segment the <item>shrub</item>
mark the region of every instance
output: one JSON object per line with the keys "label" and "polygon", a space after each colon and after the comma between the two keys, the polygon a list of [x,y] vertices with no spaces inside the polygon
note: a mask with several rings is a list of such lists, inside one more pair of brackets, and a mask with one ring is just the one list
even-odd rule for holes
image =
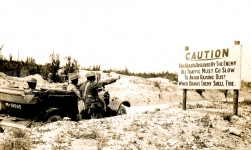
{"label": "shrub", "polygon": [[203,92],[205,92],[205,90],[203,89],[196,89],[195,91],[202,96]]}
{"label": "shrub", "polygon": [[230,121],[230,120],[233,115],[229,113],[224,114],[226,113],[223,114],[222,116],[224,121],[225,120]]}
{"label": "shrub", "polygon": [[247,87],[245,88],[251,88],[251,82],[249,82],[242,80],[241,83],[241,87],[243,88]]}
{"label": "shrub", "polygon": [[40,74],[43,78],[43,79],[47,80],[48,79],[48,75],[50,72],[51,64],[49,63],[44,64],[46,65],[41,65],[40,68]]}
{"label": "shrub", "polygon": [[38,66],[35,61],[36,60],[30,57],[27,57],[27,58],[24,64],[24,68],[28,70],[28,74],[26,75],[30,75],[38,73],[39,68],[38,67]]}
{"label": "shrub", "polygon": [[203,126],[207,126],[212,127],[212,123],[209,115],[207,114],[201,118],[200,121],[203,125]]}
{"label": "shrub", "polygon": [[71,56],[66,56],[68,57],[65,57],[66,62],[67,61],[65,66],[63,66],[64,72],[64,73],[66,76],[70,73],[78,73],[79,71],[80,66],[79,65],[77,60],[71,58]]}
{"label": "shrub", "polygon": [[251,99],[245,98],[244,101],[240,102],[240,104],[245,105],[251,105]]}
{"label": "shrub", "polygon": [[60,67],[60,55],[58,54],[54,54],[54,51],[51,55],[50,53],[51,67],[51,71],[50,71],[52,74],[51,80],[55,82],[58,82],[59,80],[58,74],[57,73]]}
{"label": "shrub", "polygon": [[160,87],[161,81],[153,81],[154,88],[155,87],[156,87],[160,89]]}
{"label": "shrub", "polygon": [[3,149],[6,150],[29,150],[31,147],[31,142],[29,133],[26,133],[28,132],[21,129],[12,129],[12,131],[9,136],[5,137],[2,143]]}
{"label": "shrub", "polygon": [[[54,52],[48,57],[50,57],[50,61],[52,62],[48,63],[44,64],[46,65],[38,65],[38,67],[40,70],[39,72],[45,80],[51,80],[53,82],[59,82],[60,80],[58,73],[58,71],[60,67],[60,55],[58,54],[54,54]],[[51,76],[48,75],[51,74]]]}
{"label": "shrub", "polygon": [[27,57],[25,61],[18,61],[12,60],[0,59],[0,71],[4,73],[9,76],[18,76],[16,77],[31,75],[35,74],[40,73],[40,69],[39,65],[36,64],[35,59],[31,58],[32,57]]}
{"label": "shrub", "polygon": [[[84,67],[80,68],[83,70],[92,71],[100,71],[101,70],[101,66],[99,65],[92,65],[94,66],[90,65],[88,69],[88,67]],[[109,73],[113,71],[108,72],[110,71],[105,70],[102,72]],[[110,68],[110,70],[111,70],[111,69]]]}
{"label": "shrub", "polygon": [[219,89],[219,92],[223,93],[226,99],[228,96],[228,89]]}
{"label": "shrub", "polygon": [[146,73],[147,72],[141,73],[134,73],[130,72],[128,68],[126,66],[124,70],[108,69],[110,70],[103,70],[104,73],[117,72],[115,73],[131,76],[136,76],[144,78],[155,78],[159,77],[167,79],[171,81],[176,81],[177,83],[178,79],[178,74],[176,73],[171,73],[167,71],[164,71],[156,73],[152,72]]}

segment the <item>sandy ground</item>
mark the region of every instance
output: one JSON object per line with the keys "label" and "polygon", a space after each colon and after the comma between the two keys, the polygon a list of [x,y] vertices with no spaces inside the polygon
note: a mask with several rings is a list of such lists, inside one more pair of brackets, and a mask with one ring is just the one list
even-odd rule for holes
{"label": "sandy ground", "polygon": [[[250,104],[244,104],[245,100],[251,100],[248,89],[242,89],[240,92],[240,99],[238,116],[232,116],[232,98],[225,99],[223,94],[217,90],[206,90],[202,96],[193,91],[188,91],[187,110],[183,111],[181,107],[182,95],[182,90],[178,89],[176,85],[166,79],[146,79],[135,77],[121,76],[120,80],[106,87],[112,96],[131,101],[132,107],[126,108],[128,113],[125,115],[101,119],[83,120],[79,122],[67,121],[60,121],[35,127],[26,132],[28,136],[25,140],[29,142],[27,149],[45,150],[49,149],[54,150],[65,149],[69,150],[100,149],[108,150],[139,149],[209,149],[207,150],[216,149],[232,149],[247,150],[251,149],[251,108]],[[10,78],[0,79],[1,86],[15,85],[21,88],[25,85],[27,78]],[[13,130],[7,130],[3,133],[0,133],[0,138],[1,146],[6,145],[6,141],[18,140],[18,138],[13,138]],[[42,87],[61,88],[62,84],[50,84],[45,81],[38,75],[33,75],[39,80],[38,88]],[[102,74],[103,79],[107,77],[117,76],[117,74]],[[157,87],[154,83],[156,80],[160,81],[160,86]],[[228,95],[231,96],[231,90]]]}

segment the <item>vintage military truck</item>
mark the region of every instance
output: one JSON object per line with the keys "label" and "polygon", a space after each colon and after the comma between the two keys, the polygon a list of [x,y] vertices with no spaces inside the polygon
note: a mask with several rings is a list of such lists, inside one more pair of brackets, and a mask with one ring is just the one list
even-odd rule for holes
{"label": "vintage military truck", "polygon": [[[40,90],[36,90],[31,93],[33,94],[25,94],[24,90],[16,88],[1,87],[0,90],[0,126],[4,128],[9,127],[26,128],[31,126],[33,122],[51,122],[61,120],[65,117],[69,117],[72,121],[76,121],[76,114],[78,114],[78,97],[72,92],[66,90],[60,89],[49,89],[43,88]],[[104,92],[105,96],[104,95],[107,106],[106,114],[100,116],[105,117],[126,114],[126,110],[124,106],[130,107],[130,101],[123,101],[117,98],[110,99],[109,92]],[[84,113],[82,113],[82,118],[86,118]]]}

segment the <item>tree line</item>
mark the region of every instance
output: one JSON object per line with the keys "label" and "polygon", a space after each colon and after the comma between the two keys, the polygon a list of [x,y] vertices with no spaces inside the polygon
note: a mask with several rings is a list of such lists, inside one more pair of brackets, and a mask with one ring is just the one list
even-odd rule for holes
{"label": "tree line", "polygon": [[[2,52],[3,44],[0,48],[0,72],[2,72],[9,76],[24,77],[29,75],[40,74],[45,80],[49,80],[52,82],[62,82],[66,79],[67,81],[67,77],[68,73],[78,73],[80,69],[80,65],[79,65],[77,60],[76,60],[70,56],[65,56],[66,64],[63,65],[63,67],[60,67],[60,55],[53,52],[49,55],[50,62],[49,63],[41,64],[37,64],[35,59],[31,57],[27,57],[26,60],[13,60],[13,58],[12,54],[9,55],[9,59],[5,58],[1,53]],[[138,76],[144,78],[155,78],[159,77],[168,79],[171,81],[178,81],[178,74],[176,73],[171,73],[167,71],[157,72],[150,72],[136,73],[132,72],[126,67],[123,69],[115,69],[103,70],[104,73],[117,72],[115,73],[131,76]],[[88,68],[81,68],[82,70],[97,71],[101,71],[101,69],[100,65],[93,65],[95,66],[91,66]]]}
{"label": "tree line", "polygon": [[[176,81],[177,83],[178,79],[178,75],[177,73],[173,73],[168,71],[154,72],[150,72],[146,73],[146,72],[141,73],[143,72],[137,72],[139,73],[132,72],[126,67],[123,69],[111,69],[111,68],[108,70],[102,70],[105,73],[109,73],[113,72],[124,75],[131,76],[136,76],[144,78],[158,78],[158,77],[167,79],[171,81]],[[101,68],[100,65],[93,65],[95,66],[91,66],[88,68],[80,68],[83,70],[97,71],[101,71]]]}
{"label": "tree line", "polygon": [[[49,80],[52,82],[61,82],[65,77],[67,78],[68,73],[75,73],[79,72],[79,66],[78,61],[74,59],[70,56],[65,57],[66,63],[63,67],[60,67],[60,55],[53,52],[49,55],[50,61],[49,63],[45,63],[44,65],[40,64],[37,64],[35,59],[31,57],[27,57],[26,60],[13,60],[13,58],[11,54],[9,55],[9,59],[7,59],[1,55],[0,60],[0,72],[2,72],[9,76],[24,77],[29,75],[40,74],[45,80]],[[1,51],[2,47],[1,46],[0,53]],[[61,70],[61,72],[58,71]]]}

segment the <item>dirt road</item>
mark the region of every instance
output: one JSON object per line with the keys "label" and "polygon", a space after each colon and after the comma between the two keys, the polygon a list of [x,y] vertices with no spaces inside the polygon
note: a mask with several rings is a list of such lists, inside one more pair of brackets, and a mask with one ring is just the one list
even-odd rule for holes
{"label": "dirt road", "polygon": [[127,113],[128,115],[142,112],[149,111],[154,111],[156,108],[161,109],[167,108],[167,107],[171,105],[172,104],[159,104],[157,105],[153,105],[141,106],[137,106],[125,107],[127,111]]}

